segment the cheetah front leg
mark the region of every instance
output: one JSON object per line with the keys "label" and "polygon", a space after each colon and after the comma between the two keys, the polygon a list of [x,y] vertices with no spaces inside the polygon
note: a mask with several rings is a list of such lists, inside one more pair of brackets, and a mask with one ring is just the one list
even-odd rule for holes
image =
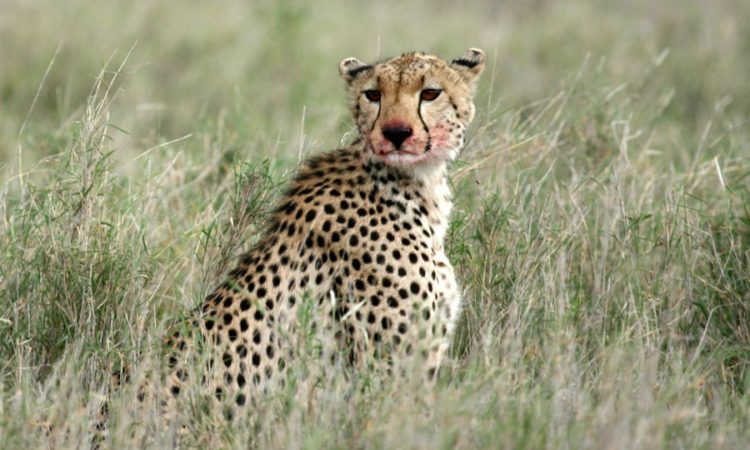
{"label": "cheetah front leg", "polygon": [[444,252],[439,252],[435,258],[435,266],[437,270],[437,276],[443,291],[438,294],[437,310],[434,316],[436,320],[429,328],[430,339],[433,343],[427,359],[427,370],[426,375],[428,380],[434,381],[437,372],[441,365],[450,345],[462,304],[462,296],[460,292],[453,268]]}

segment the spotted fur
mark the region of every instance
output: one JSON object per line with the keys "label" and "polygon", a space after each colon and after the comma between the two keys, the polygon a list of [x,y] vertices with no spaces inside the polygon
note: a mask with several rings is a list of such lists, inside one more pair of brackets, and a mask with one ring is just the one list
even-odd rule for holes
{"label": "spotted fur", "polygon": [[294,336],[300,332],[300,305],[311,299],[314,327],[332,336],[331,344],[324,349],[325,361],[342,361],[354,368],[369,361],[381,361],[388,369],[406,371],[416,359],[427,377],[433,376],[448,345],[460,307],[461,294],[443,246],[451,207],[451,197],[446,175],[446,163],[456,157],[464,141],[465,132],[474,115],[473,89],[484,63],[484,52],[473,48],[451,64],[433,55],[410,53],[371,65],[350,57],[342,61],[339,69],[348,86],[350,107],[360,134],[351,146],[314,157],[300,166],[257,244],[241,257],[238,265],[218,288],[205,299],[199,314],[171,334],[169,396],[178,397],[189,372],[183,366],[188,350],[201,343],[208,357],[204,380],[217,394],[242,407],[258,389],[270,387],[296,355]]}

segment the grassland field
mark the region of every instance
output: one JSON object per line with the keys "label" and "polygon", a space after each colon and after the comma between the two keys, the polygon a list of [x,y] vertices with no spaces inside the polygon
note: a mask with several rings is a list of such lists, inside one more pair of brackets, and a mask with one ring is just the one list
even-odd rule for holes
{"label": "grassland field", "polygon": [[[288,177],[302,158],[350,142],[354,128],[336,66],[347,55],[369,61],[417,49],[452,58],[471,46],[485,49],[489,61],[476,96],[478,111],[467,146],[450,171],[455,204],[446,246],[463,288],[465,305],[449,358],[435,387],[363,372],[354,381],[334,372],[268,397],[237,424],[226,424],[218,412],[205,406],[199,386],[187,392],[188,406],[181,413],[190,427],[183,448],[742,449],[750,444],[750,2],[742,0],[690,1],[413,1],[134,1],[126,2],[0,0],[0,449],[74,449],[90,447],[93,420],[103,403],[113,368],[134,367],[133,379],[160,384],[160,340],[165,327],[197,306],[257,234]],[[158,404],[138,405],[134,382],[111,395],[105,445],[111,448],[171,448],[176,430],[162,428]],[[289,370],[302,381],[317,365],[313,354]]]}

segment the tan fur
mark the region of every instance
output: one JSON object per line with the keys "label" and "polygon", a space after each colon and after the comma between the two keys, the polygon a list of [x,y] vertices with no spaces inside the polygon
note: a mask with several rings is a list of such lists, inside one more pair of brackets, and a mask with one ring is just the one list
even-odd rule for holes
{"label": "tan fur", "polygon": [[[383,361],[389,369],[409,370],[415,360],[431,378],[447,346],[460,308],[461,295],[443,245],[452,203],[446,176],[446,162],[456,158],[463,143],[465,131],[474,116],[473,89],[484,63],[484,53],[474,48],[451,64],[433,55],[411,53],[369,66],[354,58],[344,59],[339,67],[350,93],[350,104],[360,135],[351,146],[312,158],[299,168],[257,245],[247,252],[222,285],[206,298],[200,313],[170,336],[170,396],[177,397],[186,378],[189,349],[200,344],[207,352],[206,382],[218,395],[242,406],[260,389],[271,385],[297,355],[296,337],[300,332],[300,305],[312,298],[315,328],[333,337],[324,351],[325,362],[344,362],[354,368],[366,361]],[[398,147],[384,135],[394,123],[412,133]],[[423,100],[425,89],[441,90],[435,99]],[[366,98],[365,91],[378,91],[379,102]]]}

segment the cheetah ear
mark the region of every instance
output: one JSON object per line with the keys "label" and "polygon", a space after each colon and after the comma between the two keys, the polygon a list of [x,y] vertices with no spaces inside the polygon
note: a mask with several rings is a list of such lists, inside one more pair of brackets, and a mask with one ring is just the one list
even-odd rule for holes
{"label": "cheetah ear", "polygon": [[361,73],[372,69],[372,66],[361,61],[353,57],[343,59],[339,65],[339,69],[340,73],[344,80],[350,83]]}
{"label": "cheetah ear", "polygon": [[470,48],[460,57],[452,60],[451,67],[461,74],[467,82],[472,83],[477,79],[483,70],[485,62],[485,53],[483,50],[476,48]]}

